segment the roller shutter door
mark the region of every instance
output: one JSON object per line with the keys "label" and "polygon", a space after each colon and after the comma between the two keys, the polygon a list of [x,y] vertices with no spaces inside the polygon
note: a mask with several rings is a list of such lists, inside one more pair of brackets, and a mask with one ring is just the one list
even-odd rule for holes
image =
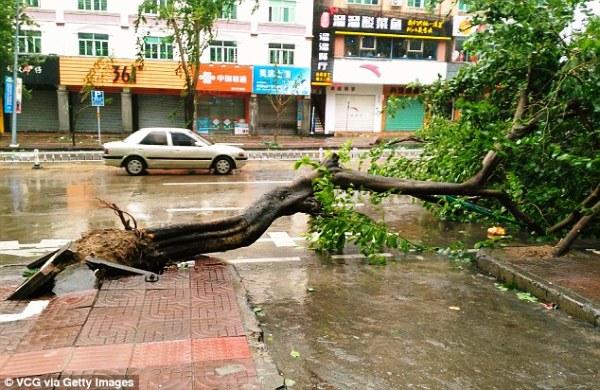
{"label": "roller shutter door", "polygon": [[140,128],[151,127],[185,127],[185,123],[183,105],[179,95],[137,95],[138,107],[138,122]]}
{"label": "roller shutter door", "polygon": [[352,95],[336,94],[336,101],[335,131],[351,131],[372,132],[374,127],[375,101],[375,95]]}
{"label": "roller shutter door", "polygon": [[[258,106],[257,133],[260,135],[272,135],[276,126],[276,111],[266,95],[258,95]],[[287,108],[280,117],[278,135],[293,135],[297,134],[297,99],[293,98],[287,103]]]}
{"label": "roller shutter door", "polygon": [[412,131],[420,129],[423,125],[424,121],[424,108],[421,102],[414,98],[404,98],[406,101],[406,106],[401,110],[396,113],[394,117],[389,116],[386,111],[386,120],[385,131]]}
{"label": "roller shutter door", "polygon": [[[105,106],[100,107],[100,126],[102,132],[117,133],[122,132],[121,101],[121,94],[105,94]],[[74,127],[76,132],[98,132],[98,121],[96,115],[97,107],[87,107],[81,111],[82,106],[79,102],[79,96],[75,92],[73,98],[75,108],[72,114],[74,116]],[[111,99],[109,105],[108,100]]]}
{"label": "roller shutter door", "polygon": [[203,132],[233,134],[234,130],[235,122],[245,118],[246,112],[246,99],[242,98],[210,96],[200,96],[198,103],[198,131]]}
{"label": "roller shutter door", "polygon": [[17,118],[17,129],[27,131],[57,131],[59,126],[58,123],[58,111],[57,94],[56,90],[31,90],[31,99],[23,98],[22,111]]}

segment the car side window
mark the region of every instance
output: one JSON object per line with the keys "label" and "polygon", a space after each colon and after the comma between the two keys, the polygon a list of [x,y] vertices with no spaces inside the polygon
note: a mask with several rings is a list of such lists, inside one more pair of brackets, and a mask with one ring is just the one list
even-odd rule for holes
{"label": "car side window", "polygon": [[195,140],[184,134],[180,133],[176,133],[172,132],[171,135],[172,141],[174,146],[195,146]]}
{"label": "car side window", "polygon": [[168,145],[167,141],[166,134],[165,132],[152,132],[147,135],[147,136],[143,138],[140,144],[147,145]]}

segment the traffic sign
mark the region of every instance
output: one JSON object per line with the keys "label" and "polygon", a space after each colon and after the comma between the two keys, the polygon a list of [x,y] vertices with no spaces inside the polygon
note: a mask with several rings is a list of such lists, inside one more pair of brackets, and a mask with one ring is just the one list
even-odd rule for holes
{"label": "traffic sign", "polygon": [[104,91],[98,91],[94,90],[92,91],[91,92],[91,98],[92,106],[97,107],[103,107],[104,105]]}

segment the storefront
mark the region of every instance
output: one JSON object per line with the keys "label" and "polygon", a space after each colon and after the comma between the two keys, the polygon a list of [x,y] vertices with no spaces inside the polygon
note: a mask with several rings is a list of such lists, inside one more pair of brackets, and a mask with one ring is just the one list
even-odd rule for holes
{"label": "storefront", "polygon": [[37,64],[21,66],[18,70],[18,77],[22,79],[22,83],[29,92],[29,97],[23,97],[21,100],[21,111],[18,115],[17,120],[17,131],[56,131],[58,128],[58,102],[56,86],[59,79],[58,57],[46,57],[43,62]]}
{"label": "storefront", "polygon": [[[331,80],[332,85],[327,88],[325,133],[400,131],[412,131],[421,127],[425,117],[422,104],[406,92],[406,87],[415,82],[426,84],[434,82],[440,77],[445,77],[447,72],[446,54],[451,40],[451,27],[448,21],[425,15],[410,17],[393,17],[336,13],[329,16],[332,34],[334,63],[332,67],[324,62],[323,66],[332,70]],[[387,102],[392,94],[406,100],[404,107],[392,117],[385,109]],[[317,85],[316,75],[313,75],[313,85]],[[324,59],[330,56],[323,54]]]}
{"label": "storefront", "polygon": [[89,132],[96,131],[98,126],[96,111],[90,104],[88,99],[82,99],[81,91],[86,87],[86,80],[91,80],[87,84],[96,90],[105,91],[105,105],[100,108],[101,131],[121,133],[129,133],[143,127],[167,126],[172,127],[185,127],[183,109],[180,98],[184,85],[183,78],[176,73],[179,64],[174,61],[159,61],[145,60],[142,67],[130,59],[101,59],[78,57],[60,57],[60,78],[59,97],[61,88],[68,93],[68,102],[66,112],[59,107],[59,116],[67,116],[68,129],[73,128],[78,132]]}
{"label": "storefront", "polygon": [[197,86],[198,118],[196,122],[196,128],[199,133],[209,133],[247,134],[249,119],[249,101],[252,90],[252,68],[248,66],[237,65],[203,64],[200,68],[199,82]]}
{"label": "storefront", "polygon": [[302,118],[309,118],[308,111],[304,106],[305,99],[302,97],[310,95],[310,69],[306,68],[287,66],[253,66],[253,92],[258,96],[257,103],[258,108],[257,117],[257,134],[266,135],[281,134],[296,135],[302,126]]}

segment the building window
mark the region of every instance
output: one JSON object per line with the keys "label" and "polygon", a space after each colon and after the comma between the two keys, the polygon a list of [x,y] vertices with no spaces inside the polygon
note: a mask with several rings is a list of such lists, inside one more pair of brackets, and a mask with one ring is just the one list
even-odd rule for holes
{"label": "building window", "polygon": [[459,0],[458,3],[458,9],[459,11],[468,12],[469,10],[469,5],[464,1],[466,0]]}
{"label": "building window", "polygon": [[221,19],[237,19],[237,8],[236,4],[227,4],[229,5],[224,5],[219,15],[220,20]]}
{"label": "building window", "polygon": [[158,10],[162,7],[166,7],[170,0],[152,0],[144,9],[144,13],[149,14],[157,15],[159,13]]}
{"label": "building window", "polygon": [[295,11],[296,3],[295,1],[275,0],[269,0],[269,22],[284,23],[295,23]]}
{"label": "building window", "polygon": [[81,10],[107,11],[107,0],[78,0],[78,9]]}
{"label": "building window", "polygon": [[28,54],[40,54],[42,50],[41,49],[41,31],[25,30],[20,30],[19,35],[19,53]]}
{"label": "building window", "polygon": [[379,5],[379,0],[347,0],[347,4],[353,4],[372,5]]}
{"label": "building window", "polygon": [[416,59],[437,60],[437,53],[438,41],[434,40],[411,39],[367,36],[346,36],[344,42],[344,52],[346,57],[372,57],[398,59]]}
{"label": "building window", "polygon": [[269,64],[288,65],[294,65],[294,56],[295,44],[282,44],[271,43],[269,46]]}
{"label": "building window", "polygon": [[424,8],[426,5],[427,0],[407,0],[407,5],[408,7],[417,8]]}
{"label": "building window", "polygon": [[236,42],[230,41],[211,41],[209,45],[210,57],[210,62],[215,63],[237,63],[237,46]]}
{"label": "building window", "polygon": [[26,6],[29,7],[40,7],[39,0],[26,0],[25,3]]}
{"label": "building window", "polygon": [[173,49],[172,40],[168,38],[160,37],[144,37],[144,58],[153,59],[173,59]]}
{"label": "building window", "polygon": [[79,55],[86,56],[108,56],[108,34],[82,33],[78,33],[79,47]]}

